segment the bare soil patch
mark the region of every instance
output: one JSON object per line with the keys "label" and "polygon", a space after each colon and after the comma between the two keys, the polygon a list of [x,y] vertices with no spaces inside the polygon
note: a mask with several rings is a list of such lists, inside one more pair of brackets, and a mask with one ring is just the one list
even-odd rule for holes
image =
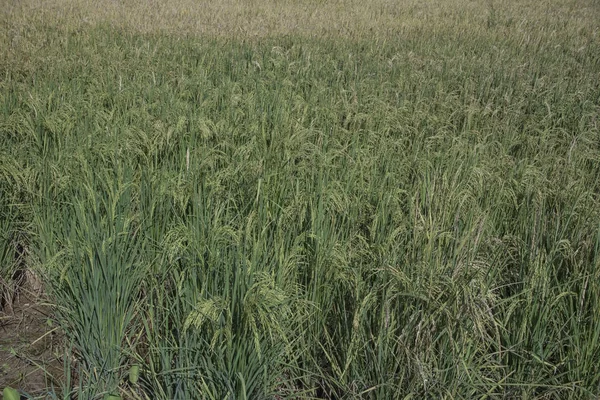
{"label": "bare soil patch", "polygon": [[54,387],[58,389],[63,373],[63,367],[60,343],[61,339],[57,329],[49,322],[51,309],[44,301],[44,297],[36,294],[28,288],[21,288],[11,307],[5,307],[0,313],[0,389],[9,386],[19,390],[22,394],[42,399],[49,397],[49,391]]}

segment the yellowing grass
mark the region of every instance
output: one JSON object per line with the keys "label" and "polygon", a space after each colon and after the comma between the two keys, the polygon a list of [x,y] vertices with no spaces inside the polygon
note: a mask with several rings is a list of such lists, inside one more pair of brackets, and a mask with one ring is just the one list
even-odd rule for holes
{"label": "yellowing grass", "polygon": [[12,20],[9,25],[18,30],[22,23],[50,25],[71,29],[82,29],[99,24],[108,24],[119,29],[134,30],[141,33],[165,33],[179,35],[204,35],[241,38],[245,39],[277,35],[293,35],[345,37],[375,36],[388,37],[392,40],[402,40],[402,35],[418,34],[428,36],[449,31],[458,32],[465,29],[470,34],[484,29],[490,23],[507,24],[511,30],[525,30],[543,21],[551,36],[557,29],[574,28],[582,30],[598,26],[599,6],[592,0],[544,0],[540,1],[492,0],[439,0],[427,1],[407,0],[403,1],[385,0],[231,0],[213,1],[175,0],[171,1],[117,0],[98,1],[86,0],[52,0],[40,2],[35,0],[3,1],[4,18]]}

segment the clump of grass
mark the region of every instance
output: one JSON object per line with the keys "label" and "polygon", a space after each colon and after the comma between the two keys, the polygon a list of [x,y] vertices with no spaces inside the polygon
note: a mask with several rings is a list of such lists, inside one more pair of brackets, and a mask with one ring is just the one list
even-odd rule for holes
{"label": "clump of grass", "polygon": [[[37,252],[50,290],[51,297],[56,304],[56,318],[63,331],[68,342],[72,344],[77,361],[70,369],[75,368],[81,376],[79,378],[84,388],[80,396],[92,396],[105,393],[116,394],[125,372],[124,368],[131,358],[130,349],[134,346],[135,316],[140,299],[138,287],[146,271],[139,257],[143,252],[144,242],[136,229],[132,211],[131,184],[124,175],[109,170],[92,172],[84,185],[66,194],[69,198],[69,202],[46,198],[43,207],[36,211],[36,217],[41,222],[39,238],[45,240],[43,248],[50,249],[50,256],[45,260],[46,252]],[[46,207],[54,208],[53,219],[44,213]]]}
{"label": "clump of grass", "polygon": [[0,304],[2,311],[12,312],[13,299],[17,289],[15,278],[16,278],[18,253],[16,248],[17,244],[17,233],[16,218],[18,211],[9,206],[5,205],[0,212],[0,282]]}

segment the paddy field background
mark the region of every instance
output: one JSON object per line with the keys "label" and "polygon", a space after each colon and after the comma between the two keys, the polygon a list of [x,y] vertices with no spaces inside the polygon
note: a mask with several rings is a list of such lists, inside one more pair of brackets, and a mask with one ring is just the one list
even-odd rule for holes
{"label": "paddy field background", "polygon": [[446,1],[340,0],[147,0],[0,0],[0,284],[1,300],[0,339],[0,385],[38,399],[597,399],[600,394],[600,6],[595,0],[450,0]]}

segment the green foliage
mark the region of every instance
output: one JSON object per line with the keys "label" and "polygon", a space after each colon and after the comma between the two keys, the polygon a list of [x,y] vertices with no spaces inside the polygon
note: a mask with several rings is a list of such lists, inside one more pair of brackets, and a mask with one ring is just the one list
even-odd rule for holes
{"label": "green foliage", "polygon": [[129,370],[129,376],[128,376],[130,384],[134,385],[138,382],[140,373],[140,366],[138,365],[132,365]]}
{"label": "green foliage", "polygon": [[18,233],[17,226],[17,216],[19,215],[16,207],[4,204],[0,200],[0,309],[5,308],[11,309],[12,305],[12,299],[16,289],[14,280],[17,268],[17,260],[18,256],[16,247],[17,245],[17,237]]}
{"label": "green foliage", "polygon": [[[56,307],[56,317],[75,353],[65,368],[78,372],[79,387],[66,387],[66,396],[95,399],[113,396],[172,399],[372,398],[497,398],[592,399],[600,393],[600,240],[599,45],[592,27],[550,17],[514,26],[515,11],[495,4],[473,31],[445,28],[442,33],[391,34],[385,42],[371,37],[322,39],[290,35],[247,41],[133,33],[100,26],[78,33],[48,30],[48,49],[30,55],[29,64],[15,64],[0,82],[0,144],[0,172],[13,205],[0,205],[1,227],[10,233],[14,214],[28,223],[30,263],[42,273]],[[11,247],[9,237],[1,236],[0,250]]]}
{"label": "green foliage", "polygon": [[5,387],[3,390],[3,399],[8,400],[19,400],[20,398],[19,392],[13,388],[9,387]]}

